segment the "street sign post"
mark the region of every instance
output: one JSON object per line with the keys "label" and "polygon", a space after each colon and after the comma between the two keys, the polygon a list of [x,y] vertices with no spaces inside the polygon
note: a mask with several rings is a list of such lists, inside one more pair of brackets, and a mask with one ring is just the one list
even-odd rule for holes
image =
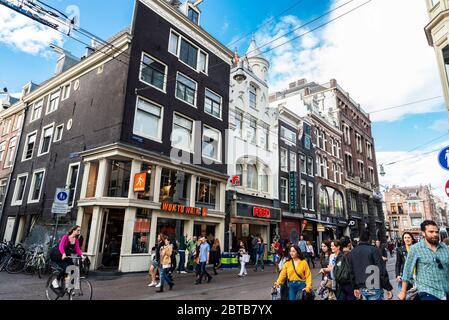
{"label": "street sign post", "polygon": [[449,147],[445,147],[439,154],[439,156],[438,158],[440,166],[444,169],[449,171]]}
{"label": "street sign post", "polygon": [[51,212],[56,215],[56,221],[54,234],[53,239],[53,246],[56,240],[57,233],[59,218],[61,216],[66,216],[69,209],[68,202],[70,189],[61,188],[57,188]]}

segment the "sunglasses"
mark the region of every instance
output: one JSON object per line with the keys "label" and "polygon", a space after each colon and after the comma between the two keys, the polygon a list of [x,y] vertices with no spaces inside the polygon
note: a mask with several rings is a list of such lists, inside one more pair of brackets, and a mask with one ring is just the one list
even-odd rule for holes
{"label": "sunglasses", "polygon": [[435,258],[435,262],[437,263],[439,269],[442,270],[444,269],[444,267],[440,259],[439,258]]}

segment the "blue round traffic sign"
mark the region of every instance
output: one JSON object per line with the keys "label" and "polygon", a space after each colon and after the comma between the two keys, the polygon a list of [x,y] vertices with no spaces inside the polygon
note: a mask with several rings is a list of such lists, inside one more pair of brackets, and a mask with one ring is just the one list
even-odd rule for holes
{"label": "blue round traffic sign", "polygon": [[446,170],[449,170],[449,147],[447,147],[440,151],[438,159],[439,160],[440,166]]}
{"label": "blue round traffic sign", "polygon": [[61,192],[57,194],[57,199],[60,201],[65,201],[68,197],[68,196],[66,192]]}

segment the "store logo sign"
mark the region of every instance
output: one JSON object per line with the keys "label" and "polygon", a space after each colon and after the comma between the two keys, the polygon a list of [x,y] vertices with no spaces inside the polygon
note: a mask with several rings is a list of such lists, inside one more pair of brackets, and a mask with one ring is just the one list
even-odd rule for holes
{"label": "store logo sign", "polygon": [[271,211],[268,209],[264,208],[254,207],[253,210],[253,215],[254,217],[265,218],[271,218]]}
{"label": "store logo sign", "polygon": [[166,203],[162,203],[161,208],[162,211],[176,213],[197,216],[207,217],[208,212],[207,208],[201,208],[189,207],[182,205]]}
{"label": "store logo sign", "polygon": [[134,192],[144,192],[146,191],[147,181],[147,173],[139,173],[135,175],[134,180]]}

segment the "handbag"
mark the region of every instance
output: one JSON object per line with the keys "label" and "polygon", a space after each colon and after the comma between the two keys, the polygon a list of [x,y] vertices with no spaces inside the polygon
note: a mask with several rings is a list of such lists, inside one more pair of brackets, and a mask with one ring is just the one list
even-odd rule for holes
{"label": "handbag", "polygon": [[248,254],[243,254],[242,257],[242,261],[245,263],[249,263],[250,259],[250,255]]}

